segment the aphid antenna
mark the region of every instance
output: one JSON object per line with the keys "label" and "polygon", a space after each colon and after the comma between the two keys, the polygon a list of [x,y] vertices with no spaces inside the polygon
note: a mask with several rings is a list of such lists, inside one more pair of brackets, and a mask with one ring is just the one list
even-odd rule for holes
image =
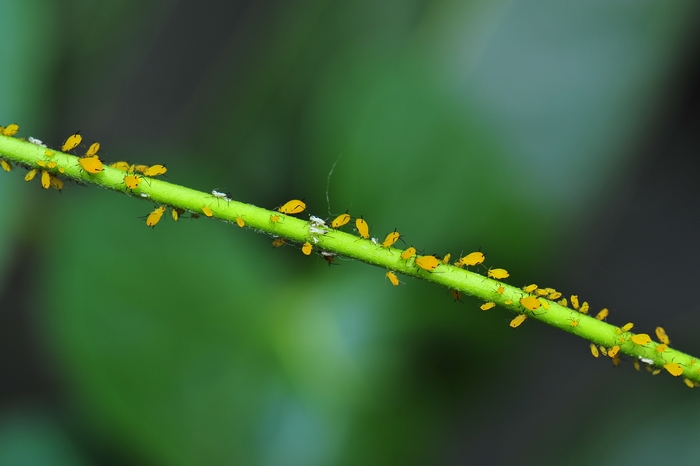
{"label": "aphid antenna", "polygon": [[336,159],[331,168],[327,176],[326,197],[327,202],[327,206],[329,217],[332,217],[329,195],[329,190],[331,177],[333,173],[338,162],[342,156],[342,152]]}

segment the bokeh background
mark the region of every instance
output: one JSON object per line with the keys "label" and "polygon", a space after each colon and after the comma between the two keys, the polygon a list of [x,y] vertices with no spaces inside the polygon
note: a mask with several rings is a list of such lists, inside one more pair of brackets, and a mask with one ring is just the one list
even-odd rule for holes
{"label": "bokeh background", "polygon": [[[691,0],[524,1],[394,0],[381,1],[75,0],[0,0],[0,124],[20,123],[22,137],[36,136],[56,148],[74,131],[102,143],[103,160],[167,164],[169,180],[198,189],[230,191],[235,199],[271,208],[291,198],[306,198],[311,214],[326,217],[346,211],[367,219],[378,238],[397,227],[408,243],[432,253],[487,251],[487,265],[508,268],[511,284],[551,286],[611,310],[611,323],[632,322],[648,333],[663,323],[677,348],[699,356],[700,309],[695,298],[699,244],[700,4]],[[590,356],[586,342],[533,321],[511,330],[506,310],[480,311],[475,299],[454,302],[446,290],[404,276],[405,286],[391,287],[382,270],[347,260],[332,267],[293,248],[272,249],[267,237],[209,220],[164,220],[151,231],[141,218],[153,205],[103,190],[70,185],[60,194],[3,171],[0,186],[0,465],[384,465],[531,464],[544,465],[697,464],[700,418],[698,394],[667,374],[655,377]]]}

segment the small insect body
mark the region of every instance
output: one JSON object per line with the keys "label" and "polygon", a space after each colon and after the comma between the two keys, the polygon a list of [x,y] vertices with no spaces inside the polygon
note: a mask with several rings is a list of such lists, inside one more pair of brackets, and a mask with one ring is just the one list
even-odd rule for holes
{"label": "small insect body", "polygon": [[504,269],[500,268],[495,268],[497,269],[490,269],[487,273],[487,274],[489,278],[498,279],[504,279],[508,277],[509,277],[509,273]]}
{"label": "small insect body", "polygon": [[392,271],[388,271],[387,273],[386,271],[386,276],[394,286],[398,286],[400,283],[400,282],[396,274]]}
{"label": "small insect body", "polygon": [[43,147],[47,147],[42,141],[36,138],[30,136],[30,137],[27,138],[28,142]]}
{"label": "small insect body", "polygon": [[441,263],[439,259],[434,256],[421,256],[415,260],[416,265],[425,270],[431,272],[437,268]]}
{"label": "small insect body", "polygon": [[295,214],[303,212],[306,208],[306,204],[303,201],[294,199],[296,200],[291,200],[286,203],[277,209],[280,213],[289,214]]}
{"label": "small insect body", "polygon": [[346,213],[340,215],[335,218],[331,223],[331,227],[335,229],[339,228],[347,224],[351,220],[351,216],[346,212]]}
{"label": "small insect body", "polygon": [[370,238],[369,231],[369,227],[366,221],[361,217],[357,219],[356,220],[356,228],[360,236],[365,239],[369,239]]}
{"label": "small insect body", "polygon": [[82,141],[82,137],[79,131],[78,132],[68,137],[62,146],[61,151],[66,152],[72,150],[79,145]]}

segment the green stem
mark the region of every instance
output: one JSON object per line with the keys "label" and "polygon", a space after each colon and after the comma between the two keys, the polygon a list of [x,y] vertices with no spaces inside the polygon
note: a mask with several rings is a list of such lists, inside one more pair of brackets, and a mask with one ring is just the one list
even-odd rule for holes
{"label": "green stem", "polygon": [[[493,302],[518,314],[526,313],[533,318],[607,348],[619,345],[621,352],[635,359],[644,358],[660,368],[671,362],[680,364],[683,369],[683,377],[700,384],[700,360],[671,348],[661,352],[655,351],[659,343],[651,342],[645,345],[635,344],[631,339],[634,333],[620,332],[619,328],[548,300],[549,310],[542,307],[534,311],[528,311],[520,303],[520,299],[530,295],[521,289],[454,266],[441,264],[432,273],[417,266],[414,258],[407,260],[400,259],[401,250],[394,248],[384,248],[374,242],[331,228],[314,226],[308,221],[233,200],[227,202],[210,194],[152,178],[146,178],[132,191],[124,183],[125,172],[108,166],[100,173],[90,175],[81,168],[78,157],[52,150],[53,154],[50,158],[44,153],[47,149],[19,139],[0,135],[0,153],[3,159],[28,168],[47,169],[36,165],[38,161],[56,161],[57,167],[46,170],[53,174],[115,190],[135,197],[146,198],[156,203],[203,215],[202,206],[213,210],[213,217],[232,223],[239,217],[243,219],[247,227],[298,243],[310,242],[316,250],[344,256],[441,285],[488,302]],[[278,223],[271,220],[272,216],[280,216]],[[497,292],[499,286],[504,288],[502,295]],[[321,231],[313,233],[311,227]],[[59,174],[59,166],[65,171]]]}

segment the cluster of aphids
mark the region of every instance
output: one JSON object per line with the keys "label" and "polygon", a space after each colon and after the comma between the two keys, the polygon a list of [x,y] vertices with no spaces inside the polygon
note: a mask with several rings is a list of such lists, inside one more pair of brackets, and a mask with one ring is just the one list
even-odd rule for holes
{"label": "cluster of aphids", "polygon": [[[569,300],[553,288],[541,288],[532,283],[522,288],[527,295],[520,298],[519,302],[526,311],[519,314],[510,321],[510,327],[517,328],[527,319],[529,312],[550,308],[550,301],[565,307],[571,307],[580,314],[588,315],[590,305],[585,301],[580,303],[577,295],[572,295]],[[32,181],[40,171],[42,186],[47,189],[52,187],[60,191],[63,187],[63,182],[54,172],[64,173],[65,169],[50,159],[55,155],[42,141],[29,137],[28,142],[44,147],[47,160],[39,160],[36,167],[27,167],[26,181]],[[628,334],[634,324],[629,323],[617,329],[617,344],[609,348],[590,343],[591,354],[597,358],[601,355],[610,357],[615,367],[620,364],[620,345],[626,342],[626,336],[636,345],[648,345],[652,340],[648,334]],[[165,174],[167,170],[163,165],[135,165],[120,161],[109,165],[124,172],[124,184],[130,190],[137,189],[144,177],[153,177]],[[450,265],[451,255],[447,254],[442,258],[432,255],[419,255],[416,247],[410,246],[400,252],[400,260],[413,262],[418,268],[432,272],[442,265]],[[326,220],[310,215],[309,231],[313,242],[318,243],[318,237],[327,233],[331,229],[339,229],[351,222],[352,218],[347,212],[336,217],[327,225]],[[378,247],[388,249],[403,238],[396,229],[388,234],[383,241],[370,237],[369,226],[363,217],[355,218],[355,227],[360,237],[370,241]],[[84,155],[78,159],[83,170],[90,174],[100,173],[104,167],[98,155],[100,144],[96,142],[91,144]],[[451,265],[458,268],[480,266],[485,260],[485,254],[477,250],[460,258]],[[294,199],[275,209],[279,213],[289,215],[299,214],[307,210],[304,201]],[[662,355],[668,348],[671,341],[662,327],[656,327],[656,335],[661,343],[654,350]],[[78,132],[68,137],[61,148],[62,153],[72,151],[82,143],[82,136]],[[153,227],[159,222],[166,211],[167,206],[160,206],[146,216],[146,226]],[[640,362],[644,363],[647,370],[654,375],[660,374],[661,369],[654,367],[654,360],[641,357],[633,362],[636,370],[641,370]],[[487,277],[497,280],[509,278],[509,272],[501,268],[491,268],[487,270]],[[663,366],[670,374],[677,377],[683,375],[683,366],[673,361]],[[0,126],[0,135],[15,136],[19,128],[15,123],[4,127]],[[337,254],[320,249],[318,254],[332,266]],[[388,270],[386,276],[393,286],[399,286],[401,282],[394,271]],[[231,202],[230,194],[213,190],[212,194],[216,199]],[[315,245],[307,241],[301,247],[303,254],[310,256]],[[176,221],[185,213],[184,209],[172,208],[172,218]],[[608,317],[609,309],[603,309],[595,315],[595,319],[602,321]],[[484,312],[497,306],[496,302],[490,301],[479,306]],[[272,242],[273,248],[287,244],[283,238],[275,237]],[[9,172],[12,168],[11,163],[0,158],[0,167]],[[209,218],[214,214],[209,206],[201,206],[201,212]],[[461,301],[462,292],[450,289],[454,301]],[[270,223],[279,223],[283,218],[273,212],[270,216]],[[247,224],[239,215],[235,220],[238,226],[242,228]],[[570,320],[571,327],[578,327],[580,320],[574,316]],[[499,285],[494,291],[501,296],[505,291],[505,286]],[[698,385],[685,377],[684,383],[691,388]],[[508,307],[514,303],[509,299],[503,302]],[[191,212],[191,218],[198,218],[200,214]],[[697,362],[693,358],[691,366]]]}

